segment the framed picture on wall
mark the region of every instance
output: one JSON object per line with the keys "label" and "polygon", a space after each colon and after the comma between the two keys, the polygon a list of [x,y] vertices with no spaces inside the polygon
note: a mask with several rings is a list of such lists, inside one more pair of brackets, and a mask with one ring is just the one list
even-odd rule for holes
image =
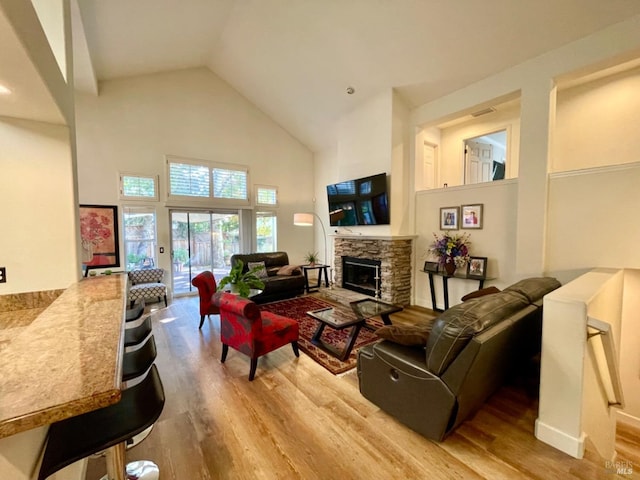
{"label": "framed picture on wall", "polygon": [[460,207],[444,207],[440,209],[440,230],[458,230],[459,226]]}
{"label": "framed picture on wall", "polygon": [[87,269],[96,268],[119,267],[119,247],[117,206],[85,205],[79,205],[80,217],[80,227],[82,251],[82,265]]}
{"label": "framed picture on wall", "polygon": [[487,257],[470,257],[467,268],[467,276],[470,278],[484,279],[486,277],[487,261]]}
{"label": "framed picture on wall", "polygon": [[483,224],[483,204],[474,204],[472,205],[463,205],[461,214],[462,220],[461,229],[481,229]]}

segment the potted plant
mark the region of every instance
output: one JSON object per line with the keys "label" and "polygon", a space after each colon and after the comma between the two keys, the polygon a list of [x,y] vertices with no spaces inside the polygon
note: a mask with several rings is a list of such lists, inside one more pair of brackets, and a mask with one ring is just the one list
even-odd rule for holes
{"label": "potted plant", "polygon": [[219,289],[222,290],[226,285],[230,285],[230,291],[237,294],[242,297],[248,298],[251,289],[263,289],[265,285],[263,281],[255,274],[264,268],[263,266],[257,266],[243,273],[244,263],[242,260],[237,260],[230,270],[229,274],[221,279],[219,285]]}
{"label": "potted plant", "polygon": [[305,255],[304,260],[311,266],[313,266],[320,261],[319,260],[318,252],[309,252]]}
{"label": "potted plant", "polygon": [[469,259],[469,247],[471,243],[468,234],[457,235],[446,233],[439,237],[434,233],[434,240],[429,250],[430,254],[438,258],[439,264],[443,266],[448,275],[453,275],[457,267],[464,267]]}

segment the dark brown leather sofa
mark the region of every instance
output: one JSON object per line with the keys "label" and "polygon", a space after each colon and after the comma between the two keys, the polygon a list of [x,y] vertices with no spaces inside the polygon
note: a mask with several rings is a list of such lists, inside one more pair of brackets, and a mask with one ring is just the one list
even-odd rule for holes
{"label": "dark brown leather sofa", "polygon": [[360,392],[368,399],[401,422],[428,438],[440,441],[481,406],[487,398],[502,385],[506,377],[541,349],[542,297],[561,285],[557,280],[549,277],[525,279],[500,292],[468,300],[447,310],[434,320],[425,345],[403,345],[387,340],[359,349],[357,368]]}
{"label": "dark brown leather sofa", "polygon": [[[235,254],[231,256],[230,260],[232,267],[238,260],[242,260],[244,264],[243,271],[248,271],[250,263],[265,262],[265,270],[268,276],[260,279],[266,283],[262,293],[250,298],[256,303],[260,304],[294,297],[304,293],[305,285],[305,280],[300,268],[289,265],[289,260],[287,252],[269,252],[263,253]],[[290,266],[284,269],[288,273],[282,273],[284,267]]]}

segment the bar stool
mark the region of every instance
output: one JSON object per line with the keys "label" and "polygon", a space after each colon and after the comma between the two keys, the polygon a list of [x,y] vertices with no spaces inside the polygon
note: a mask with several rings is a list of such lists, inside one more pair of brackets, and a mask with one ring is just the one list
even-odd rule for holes
{"label": "bar stool", "polygon": [[107,478],[115,480],[157,480],[159,476],[159,468],[151,461],[138,461],[125,465],[125,450],[127,440],[148,428],[158,419],[163,409],[165,401],[164,391],[156,366],[153,365],[144,380],[135,386],[122,391],[122,397],[118,403],[55,423],[50,426],[47,443],[37,480],[43,480],[59,470],[77,461],[103,450],[107,450]]}
{"label": "bar stool", "polygon": [[123,382],[128,382],[145,374],[152,365],[157,355],[157,351],[155,341],[152,334],[147,341],[139,349],[123,353],[123,374],[122,378]]}
{"label": "bar stool", "polygon": [[145,302],[143,298],[139,302],[135,303],[133,307],[126,310],[126,319],[125,317],[126,322],[130,322],[134,321],[138,319],[143,315],[145,307]]}
{"label": "bar stool", "polygon": [[124,346],[126,347],[130,347],[138,345],[151,333],[152,329],[151,317],[147,317],[141,324],[136,327],[132,328],[126,328],[124,332],[125,333]]}

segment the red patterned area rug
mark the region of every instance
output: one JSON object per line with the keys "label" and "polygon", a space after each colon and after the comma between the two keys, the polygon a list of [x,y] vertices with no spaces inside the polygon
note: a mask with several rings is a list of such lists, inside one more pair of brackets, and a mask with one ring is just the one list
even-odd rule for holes
{"label": "red patterned area rug", "polygon": [[[298,343],[301,350],[333,374],[340,374],[356,367],[357,359],[356,355],[359,348],[377,341],[378,337],[374,334],[374,330],[384,325],[378,317],[366,320],[366,327],[361,329],[349,358],[343,362],[311,343],[311,339],[318,326],[318,321],[308,316],[305,312],[331,307],[349,317],[355,317],[350,307],[336,305],[312,296],[304,296],[286,300],[264,304],[259,308],[294,319],[299,322],[299,328],[300,338]],[[339,331],[328,326],[324,329],[321,339],[326,343],[340,349],[344,348],[351,326]]]}

